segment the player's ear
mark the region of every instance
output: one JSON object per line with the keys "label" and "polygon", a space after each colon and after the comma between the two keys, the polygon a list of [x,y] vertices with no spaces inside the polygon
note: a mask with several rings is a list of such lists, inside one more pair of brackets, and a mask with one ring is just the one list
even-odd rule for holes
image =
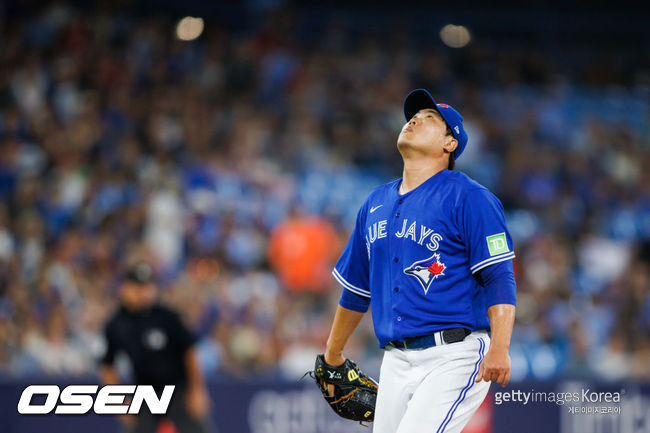
{"label": "player's ear", "polygon": [[444,143],[443,147],[446,152],[451,153],[455,151],[458,145],[458,140],[453,137],[448,137],[449,139]]}

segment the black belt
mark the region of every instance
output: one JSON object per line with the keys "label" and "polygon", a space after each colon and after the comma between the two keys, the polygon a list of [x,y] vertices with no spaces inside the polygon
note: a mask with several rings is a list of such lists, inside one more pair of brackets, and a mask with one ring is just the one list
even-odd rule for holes
{"label": "black belt", "polygon": [[467,335],[468,335],[472,332],[468,329],[464,328],[452,328],[421,336],[413,337],[408,337],[401,341],[392,341],[388,344],[400,350],[409,349],[420,349],[463,341]]}

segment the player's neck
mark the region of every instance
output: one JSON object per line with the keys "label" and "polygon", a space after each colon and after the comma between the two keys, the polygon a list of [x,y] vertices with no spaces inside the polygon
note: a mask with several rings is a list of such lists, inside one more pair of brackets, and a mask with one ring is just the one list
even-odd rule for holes
{"label": "player's neck", "polygon": [[404,164],[402,180],[399,191],[399,194],[404,194],[416,188],[430,178],[446,168],[447,161],[437,160],[432,161],[430,160],[414,159],[416,160],[405,159]]}

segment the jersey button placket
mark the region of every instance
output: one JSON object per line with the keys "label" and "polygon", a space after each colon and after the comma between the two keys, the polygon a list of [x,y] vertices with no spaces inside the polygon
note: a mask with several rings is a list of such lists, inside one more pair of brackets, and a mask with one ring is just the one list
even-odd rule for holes
{"label": "jersey button placket", "polygon": [[[392,308],[395,337],[399,339],[402,333],[400,329],[399,325],[402,320],[398,307],[399,297],[396,296],[399,290],[397,284],[399,284],[399,276],[401,276],[401,271],[396,268],[393,271],[392,266],[388,266],[389,272],[389,279],[395,283],[393,287],[393,296],[395,296],[392,300]],[[388,222],[388,230],[390,234],[389,236],[388,249],[389,252],[396,251],[394,243],[397,239],[393,238],[394,232],[393,228],[395,224],[399,226],[398,222],[397,222],[400,216],[399,207],[403,199],[399,199],[393,203],[393,213],[395,216],[395,223]],[[399,257],[392,257],[393,264],[397,264],[399,261]],[[397,275],[397,278],[393,278],[393,275]]]}
{"label": "jersey button placket", "polygon": [[[395,216],[398,220],[401,215],[401,206],[405,200],[399,197],[394,207],[395,211]],[[402,322],[402,316],[397,315],[395,319],[397,323],[396,324],[396,328],[400,329],[398,324]],[[396,296],[399,292],[399,287],[395,286],[393,291]],[[400,261],[398,257],[394,257],[393,262],[397,264]],[[401,276],[402,272],[398,271],[397,274]],[[398,333],[401,334],[401,332]]]}

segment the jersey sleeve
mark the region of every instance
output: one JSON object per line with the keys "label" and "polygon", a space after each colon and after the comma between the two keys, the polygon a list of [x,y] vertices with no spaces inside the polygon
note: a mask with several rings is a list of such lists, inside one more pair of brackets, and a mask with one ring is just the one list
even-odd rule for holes
{"label": "jersey sleeve", "polygon": [[516,305],[516,285],[512,261],[507,260],[482,269],[475,274],[480,283],[485,289],[487,302],[486,307],[490,307],[497,304],[507,304]]}
{"label": "jersey sleeve", "polygon": [[364,207],[359,211],[354,229],[347,244],[336,265],[332,272],[337,281],[346,289],[360,296],[367,298],[371,296],[369,284],[369,251],[363,234],[365,217]]}
{"label": "jersey sleeve", "polygon": [[341,293],[339,301],[339,305],[347,309],[363,313],[367,313],[370,303],[370,298],[356,294],[351,291],[344,288]]}
{"label": "jersey sleeve", "polygon": [[461,209],[461,230],[462,236],[466,243],[471,273],[475,273],[486,267],[515,257],[513,242],[506,226],[503,207],[499,199],[486,189],[476,189],[466,194]]}

